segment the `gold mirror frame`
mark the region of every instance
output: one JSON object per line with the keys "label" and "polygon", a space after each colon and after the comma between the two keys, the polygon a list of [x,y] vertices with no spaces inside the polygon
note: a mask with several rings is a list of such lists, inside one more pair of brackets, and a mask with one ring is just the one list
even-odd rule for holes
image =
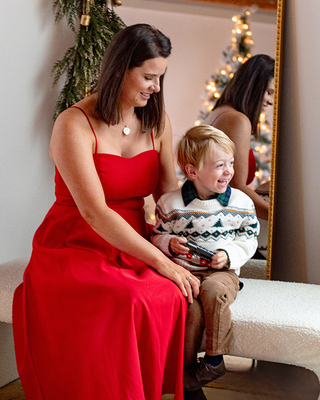
{"label": "gold mirror frame", "polygon": [[275,89],[274,98],[273,119],[272,142],[271,158],[270,177],[270,190],[269,194],[270,198],[269,203],[268,232],[267,260],[266,277],[267,281],[271,279],[271,270],[272,250],[273,242],[274,220],[275,193],[276,179],[277,152],[278,132],[278,126],[279,122],[278,118],[279,112],[280,86],[280,80],[282,60],[281,59],[283,36],[284,5],[284,0],[278,0],[277,5],[277,30],[276,47],[275,70]]}

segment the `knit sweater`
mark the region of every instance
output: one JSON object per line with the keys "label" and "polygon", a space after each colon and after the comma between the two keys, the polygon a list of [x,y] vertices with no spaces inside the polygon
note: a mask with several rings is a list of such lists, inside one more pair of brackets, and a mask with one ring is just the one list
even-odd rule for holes
{"label": "knit sweater", "polygon": [[227,205],[223,206],[218,199],[204,200],[195,198],[185,207],[180,189],[164,194],[157,203],[156,210],[156,223],[151,238],[152,243],[174,261],[192,271],[207,269],[207,267],[200,264],[200,258],[194,257],[190,260],[185,255],[172,255],[168,244],[173,236],[180,236],[196,242],[201,246],[212,251],[223,250],[227,253],[229,260],[229,267],[239,275],[241,266],[247,262],[254,254],[257,248],[257,237],[259,233],[259,223],[256,216],[254,205],[250,197],[238,189],[231,188],[231,194]]}

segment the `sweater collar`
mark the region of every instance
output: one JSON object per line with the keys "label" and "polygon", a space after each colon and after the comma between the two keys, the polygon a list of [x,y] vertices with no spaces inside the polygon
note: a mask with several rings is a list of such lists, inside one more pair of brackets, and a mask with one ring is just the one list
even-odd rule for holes
{"label": "sweater collar", "polygon": [[[182,196],[184,203],[185,207],[195,199],[199,199],[201,200],[197,192],[193,182],[189,180],[186,180],[181,189]],[[213,199],[217,199],[223,207],[228,205],[231,194],[231,189],[229,185],[228,184],[226,191],[223,193],[214,193],[216,194],[209,196],[209,200]]]}

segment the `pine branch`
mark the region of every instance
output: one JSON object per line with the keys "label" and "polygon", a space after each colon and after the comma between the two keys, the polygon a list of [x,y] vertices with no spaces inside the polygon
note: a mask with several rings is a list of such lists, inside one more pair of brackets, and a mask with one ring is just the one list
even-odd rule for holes
{"label": "pine branch", "polygon": [[81,14],[81,1],[73,0],[55,0],[53,4],[53,9],[56,14],[55,19],[55,23],[58,23],[63,17],[67,17],[67,20],[68,24],[75,33],[75,24]]}
{"label": "pine branch", "polygon": [[[108,45],[115,34],[125,26],[123,22],[114,11],[108,8],[108,2],[105,0],[98,0],[90,4],[90,22],[88,27],[80,25],[75,37],[75,45],[69,48],[63,58],[55,63],[52,70],[52,74],[54,74],[53,87],[56,85],[63,75],[66,75],[65,83],[60,93],[54,112],[54,121],[62,111],[84,98],[86,94],[90,93],[95,89],[97,80],[99,75],[101,62],[105,51]],[[55,0],[54,5],[56,12],[56,21],[60,21],[64,16],[67,17],[68,24],[74,32],[75,23],[78,23],[81,16],[79,2],[74,0]]]}

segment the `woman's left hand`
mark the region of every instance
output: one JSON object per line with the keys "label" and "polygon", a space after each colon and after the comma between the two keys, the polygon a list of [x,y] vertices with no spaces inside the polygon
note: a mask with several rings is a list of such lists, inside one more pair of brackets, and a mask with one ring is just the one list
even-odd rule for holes
{"label": "woman's left hand", "polygon": [[175,263],[165,256],[162,262],[157,265],[157,267],[154,267],[160,274],[175,282],[180,289],[183,294],[187,299],[189,303],[193,303],[193,298],[197,298],[199,294],[200,281],[197,277],[193,275],[187,270],[179,265]]}

